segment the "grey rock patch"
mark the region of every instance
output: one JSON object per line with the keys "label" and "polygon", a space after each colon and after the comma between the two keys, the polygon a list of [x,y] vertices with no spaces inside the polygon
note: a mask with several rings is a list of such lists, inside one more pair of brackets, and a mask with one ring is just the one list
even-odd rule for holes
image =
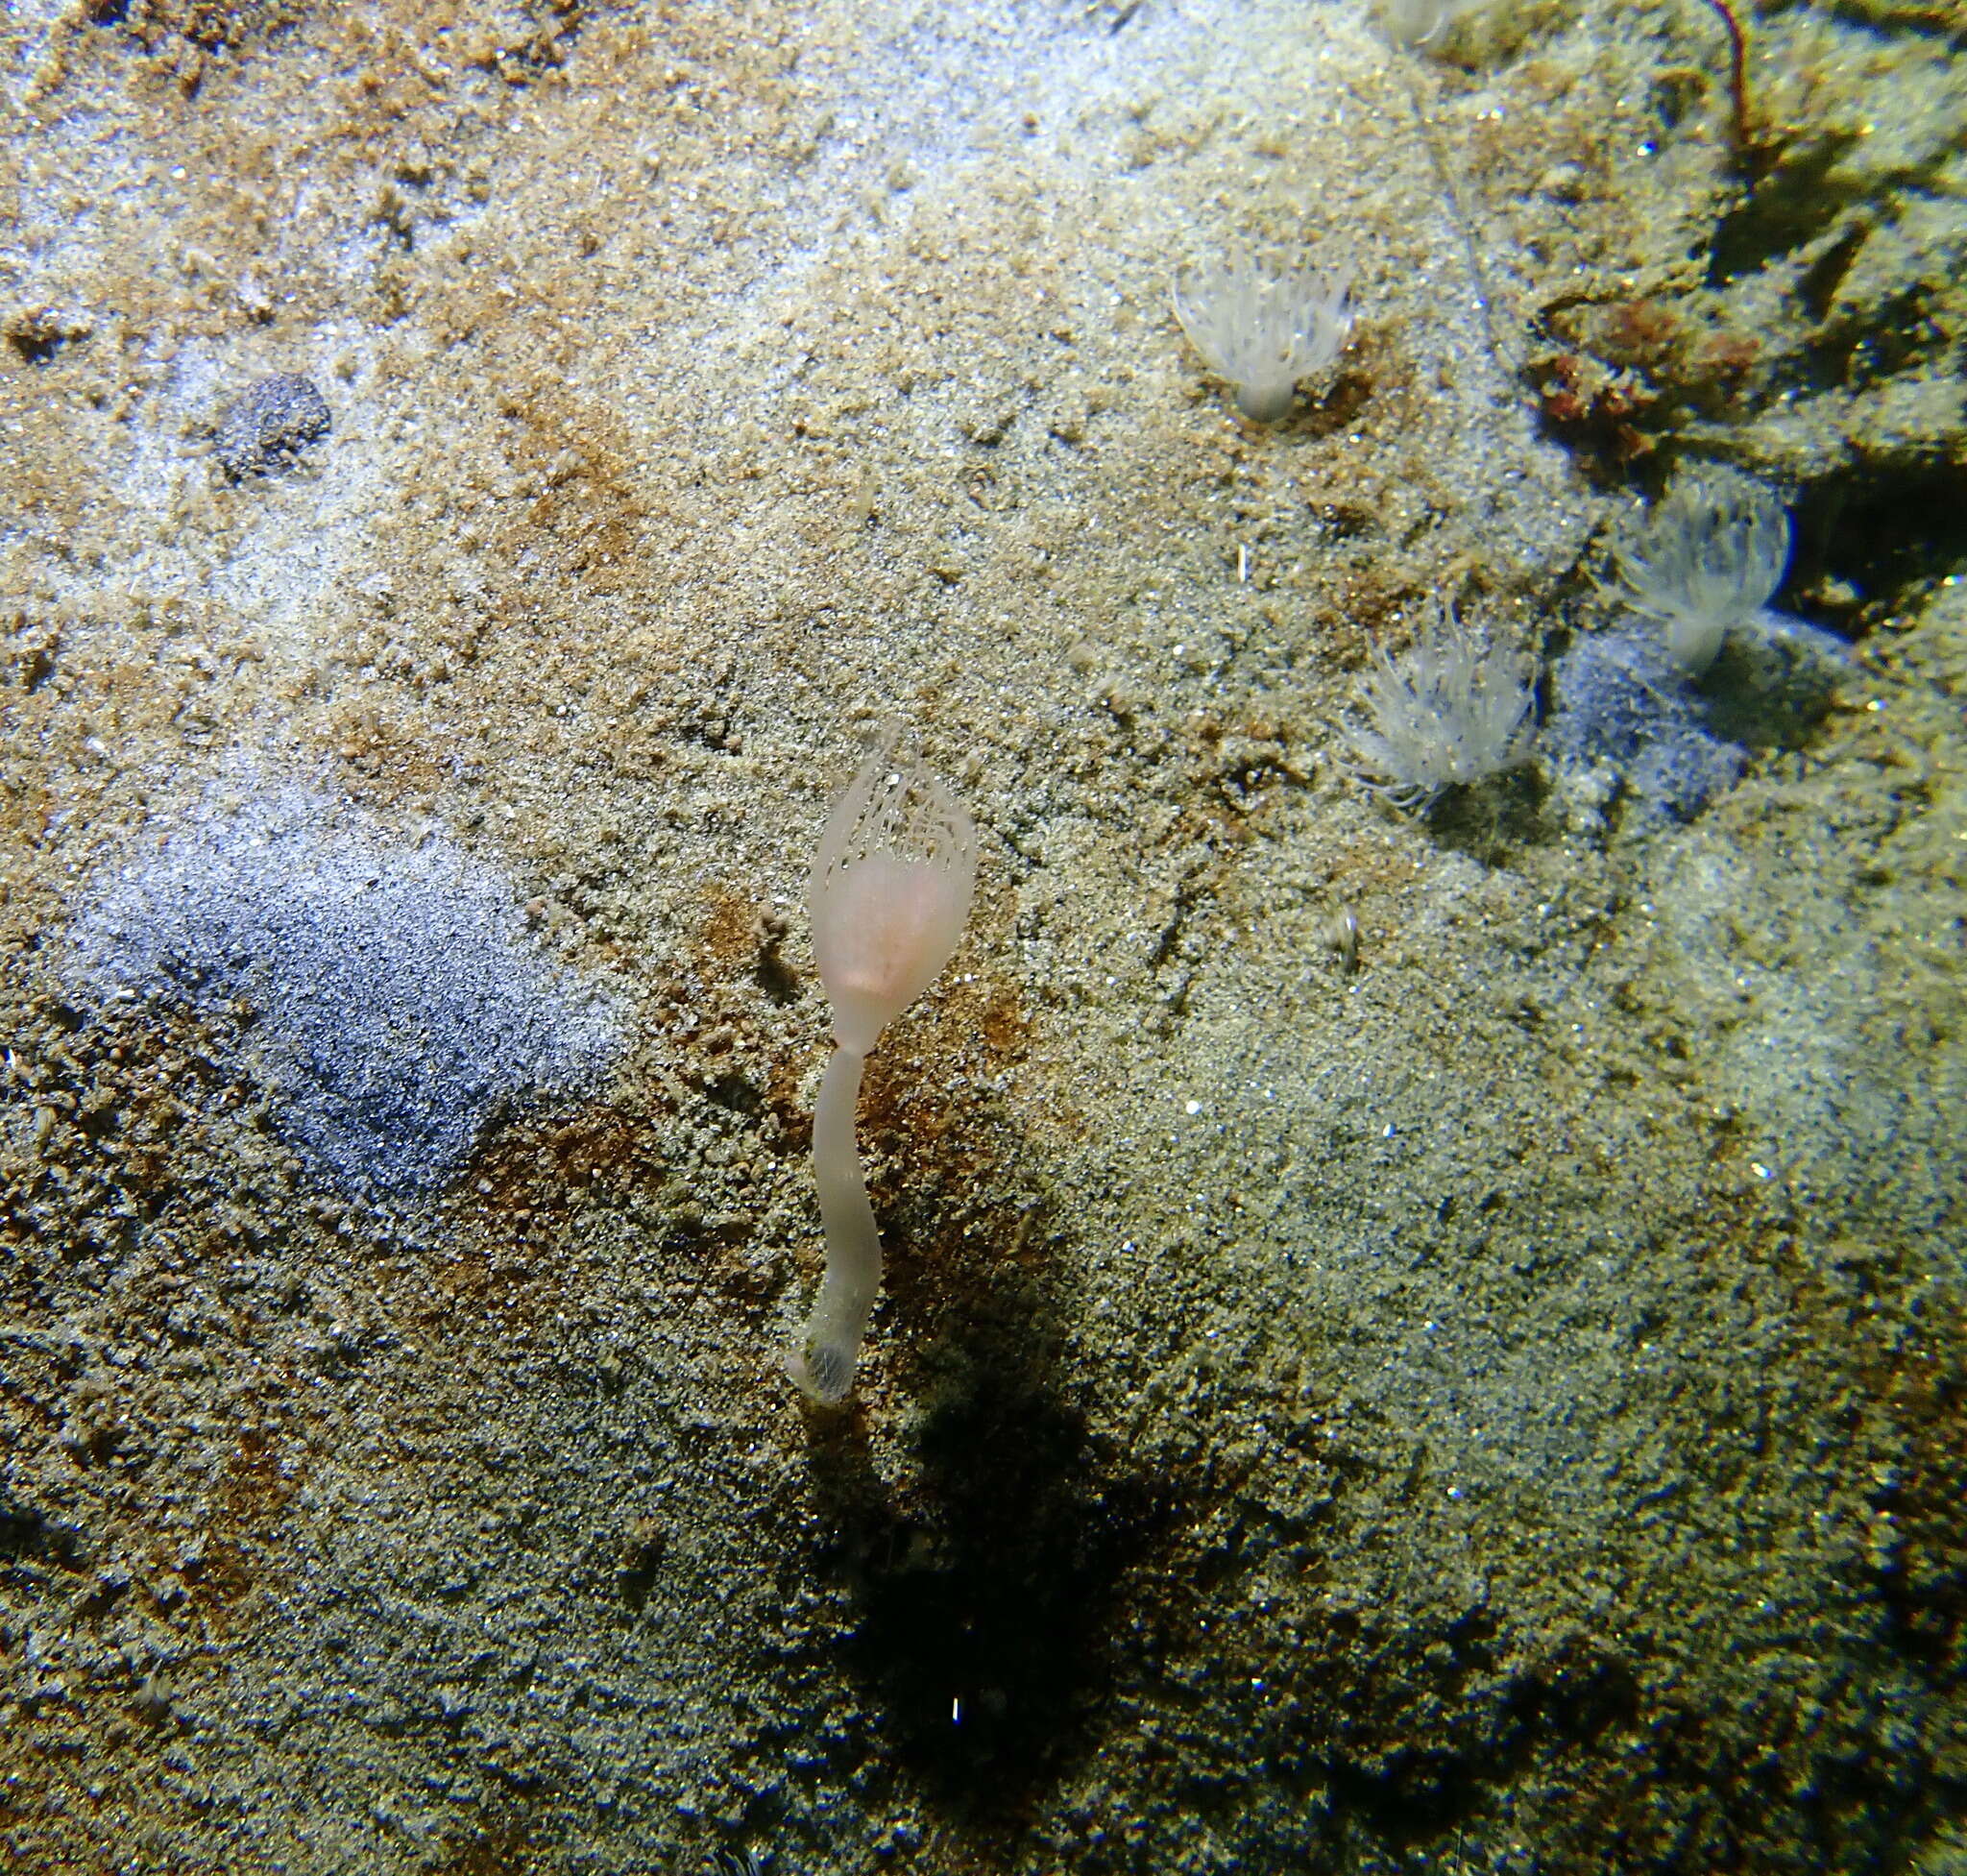
{"label": "grey rock patch", "polygon": [[1745,750],[1712,732],[1705,698],[1674,661],[1659,633],[1620,630],[1581,637],[1557,664],[1553,676],[1554,711],[1543,736],[1543,749],[1560,768],[1610,767],[1644,808],[1682,819],[1690,818],[1738,780],[1747,757]]}
{"label": "grey rock patch", "polygon": [[242,801],[201,806],[137,860],[102,878],[70,930],[72,975],[98,999],[134,991],[213,1015],[243,1019],[240,1062],[271,1095],[278,1132],[322,1179],[346,1193],[429,1190],[457,1170],[489,1122],[531,1094],[570,1091],[597,1079],[621,1045],[616,1005],[539,951],[505,878],[440,836],[414,846],[394,840],[374,820],[296,785],[277,785]]}
{"label": "grey rock patch", "polygon": [[235,482],[256,475],[276,473],[291,466],[304,447],[331,433],[331,416],[324,398],[311,380],[296,373],[277,373],[260,379],[226,409],[215,429],[214,452],[230,478]]}

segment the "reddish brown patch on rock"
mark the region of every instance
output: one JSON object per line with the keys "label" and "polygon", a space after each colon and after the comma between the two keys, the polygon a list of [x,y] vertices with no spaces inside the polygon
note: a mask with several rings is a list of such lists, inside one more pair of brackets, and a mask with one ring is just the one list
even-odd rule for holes
{"label": "reddish brown patch on rock", "polygon": [[241,1429],[234,1456],[220,1482],[219,1498],[227,1512],[234,1519],[250,1523],[273,1523],[300,1490],[306,1469],[304,1460],[286,1452],[275,1433],[265,1425],[254,1425]]}
{"label": "reddish brown patch on rock", "polygon": [[619,420],[603,405],[571,392],[563,380],[543,374],[524,386],[505,394],[498,408],[509,424],[500,440],[508,460],[535,493],[522,519],[503,529],[502,548],[515,558],[530,549],[563,573],[578,574],[588,589],[613,593],[636,584],[647,517],[634,468],[642,452]]}

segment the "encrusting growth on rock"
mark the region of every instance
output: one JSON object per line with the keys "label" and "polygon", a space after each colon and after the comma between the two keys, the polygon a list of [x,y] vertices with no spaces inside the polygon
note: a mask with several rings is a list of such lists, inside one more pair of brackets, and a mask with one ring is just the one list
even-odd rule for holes
{"label": "encrusting growth on rock", "polygon": [[310,379],[294,373],[277,373],[257,380],[226,410],[215,430],[213,451],[232,483],[290,468],[306,446],[329,435],[332,426],[329,408]]}
{"label": "encrusting growth on rock", "polygon": [[946,965],[966,922],[974,891],[977,857],[974,822],[944,783],[918,762],[895,760],[895,734],[889,731],[869,754],[829,819],[810,874],[808,895],[817,967],[833,1007],[836,1049],[824,1071],[814,1120],[813,1155],[828,1260],[815,1306],[788,1365],[796,1382],[814,1401],[837,1403],[850,1393],[858,1353],[880,1285],[881,1244],[858,1155],[855,1129],[862,1068],[882,1029],[920,995]]}

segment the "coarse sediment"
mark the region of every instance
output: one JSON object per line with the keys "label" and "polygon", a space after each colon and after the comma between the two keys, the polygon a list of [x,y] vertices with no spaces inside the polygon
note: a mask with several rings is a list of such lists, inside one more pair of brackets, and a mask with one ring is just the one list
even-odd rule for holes
{"label": "coarse sediment", "polygon": [[[1396,56],[1356,6],[239,8],[16,9],[2,29],[15,185],[0,311],[0,1846],[19,1870],[691,1870],[741,1849],[775,1872],[1349,1870],[1939,1871],[1961,1853],[1964,1523],[1956,935],[1962,832],[1960,66],[1935,11],[1786,9],[1754,22],[1755,160],[1736,161],[1711,9],[1514,10]],[[108,880],[168,856],[242,762],[374,853],[425,856],[486,920],[454,1005],[476,1047],[468,985],[572,1029],[580,1067],[394,1131],[418,1177],[352,1191],[309,1146],[261,1004],[120,996],[71,966]],[[1540,763],[1401,818],[1347,778],[1333,729],[1375,646],[1402,650],[1440,596],[1545,662],[1620,623],[1597,589],[1636,495],[1712,459],[1781,490],[1798,527],[1785,606],[1855,647],[1826,712],[1780,716],[1721,658],[1707,697],[1740,767],[1675,821],[1610,774]],[[869,1058],[860,1128],[888,1266],[851,1415],[812,1420],[778,1366],[821,1264],[806,1144],[828,1033],[798,893],[856,734],[898,714],[978,819],[978,903],[951,969]],[[1236,245],[1350,253],[1358,321],[1333,379],[1259,431],[1184,349],[1167,282]],[[273,473],[231,478],[214,450],[227,409],[275,373],[315,385],[332,423]],[[400,1096],[422,1057],[408,1028],[365,1056]],[[588,1051],[563,990],[622,1040]],[[206,981],[264,982],[221,944]]]}

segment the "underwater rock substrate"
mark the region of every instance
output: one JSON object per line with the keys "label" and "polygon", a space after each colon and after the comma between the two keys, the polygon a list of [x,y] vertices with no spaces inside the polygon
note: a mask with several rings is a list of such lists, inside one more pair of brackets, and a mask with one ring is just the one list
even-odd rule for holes
{"label": "underwater rock substrate", "polygon": [[157,997],[205,1014],[238,1020],[238,1063],[269,1095],[277,1131],[319,1177],[347,1194],[433,1188],[459,1166],[496,1114],[532,1093],[566,1091],[598,1078],[621,1047],[617,1004],[541,952],[505,877],[440,835],[409,845],[367,816],[297,785],[278,785],[241,800],[202,805],[131,864],[98,879],[70,930],[72,978],[97,1005],[122,992]]}
{"label": "underwater rock substrate", "polygon": [[1553,714],[1542,737],[1544,755],[1562,768],[1608,767],[1646,808],[1688,819],[1739,780],[1747,751],[1712,732],[1704,698],[1657,632],[1621,630],[1582,637],[1558,662],[1553,674]]}

